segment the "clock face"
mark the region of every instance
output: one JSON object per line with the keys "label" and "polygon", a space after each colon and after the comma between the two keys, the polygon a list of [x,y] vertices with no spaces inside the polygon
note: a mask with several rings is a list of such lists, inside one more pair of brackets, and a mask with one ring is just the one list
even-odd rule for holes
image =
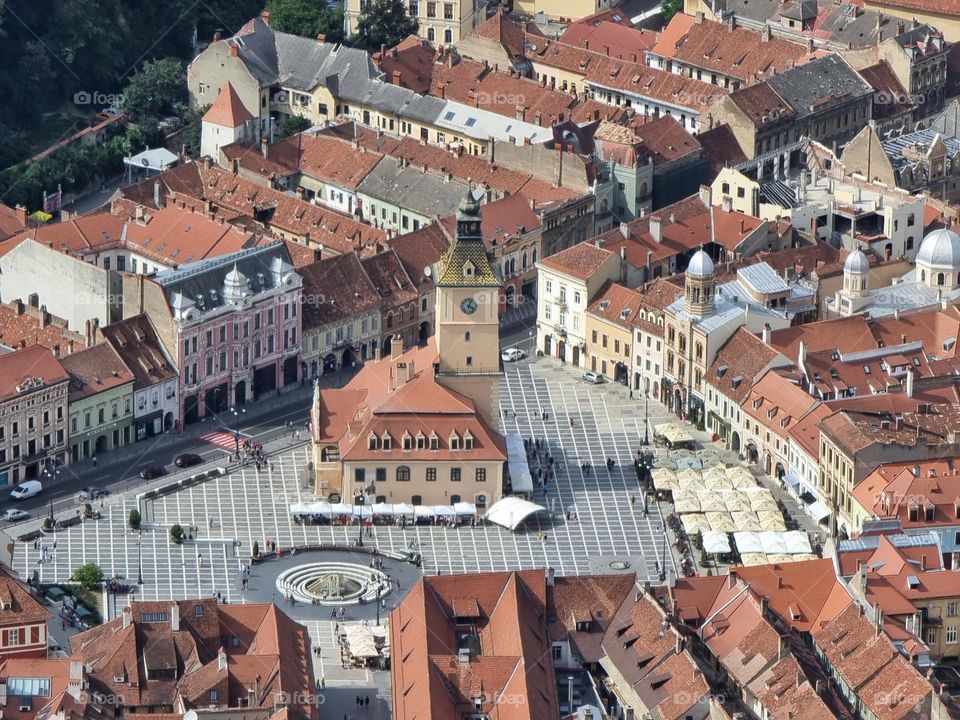
{"label": "clock face", "polygon": [[461,302],[460,307],[461,311],[466,314],[469,315],[473,314],[477,309],[477,303],[475,299],[471,298],[466,298]]}

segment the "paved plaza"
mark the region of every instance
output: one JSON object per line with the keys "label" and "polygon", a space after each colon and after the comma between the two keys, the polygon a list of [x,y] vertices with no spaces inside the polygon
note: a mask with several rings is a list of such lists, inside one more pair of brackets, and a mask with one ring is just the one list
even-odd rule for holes
{"label": "paved plaza", "polygon": [[[438,526],[376,527],[365,545],[401,554],[413,540],[423,555],[425,574],[553,567],[558,575],[615,572],[615,568],[636,571],[640,578],[656,579],[663,556],[673,568],[673,554],[664,550],[661,514],[655,504],[645,516],[632,459],[643,438],[644,403],[629,398],[627,388],[612,384],[593,386],[578,379],[578,374],[547,359],[509,365],[501,387],[502,431],[547,441],[547,451],[554,457],[556,478],[545,491],[537,487],[535,500],[553,511],[550,516],[535,516],[515,532],[487,524],[452,528]],[[253,540],[265,549],[268,539],[283,549],[324,544],[349,545],[356,541],[357,527],[299,525],[289,516],[290,503],[317,501],[306,473],[310,448],[304,443],[271,457],[272,468],[247,467],[148,503],[142,533],[133,532],[125,525],[136,498],[119,492],[105,501],[102,520],[92,520],[43,538],[53,557],[38,565],[42,552],[31,543],[16,543],[13,565],[28,578],[36,569],[42,582],[64,581],[84,562],[98,563],[106,576],[143,577],[139,597],[149,599],[222,596],[229,603],[275,599],[273,579],[286,563],[272,561],[256,566],[248,593],[241,590],[241,566],[249,561]],[[333,686],[382,684],[382,680],[357,677],[366,671],[342,670],[328,608],[296,608],[295,616],[306,624],[322,655],[315,659],[317,674]],[[195,539],[173,545],[167,532],[173,523],[196,527]],[[652,425],[670,416],[658,403],[650,402]],[[390,607],[402,597],[402,591],[389,597]],[[594,469],[586,475],[580,468],[587,461]],[[607,457],[616,461],[611,472],[605,468]],[[289,561],[309,558],[312,553],[300,553]]]}

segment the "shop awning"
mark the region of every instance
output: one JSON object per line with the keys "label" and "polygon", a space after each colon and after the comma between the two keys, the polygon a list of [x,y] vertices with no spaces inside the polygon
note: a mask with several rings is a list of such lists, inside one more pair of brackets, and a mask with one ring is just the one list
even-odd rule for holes
{"label": "shop awning", "polygon": [[795,473],[791,471],[786,474],[783,478],[784,482],[791,487],[795,488],[799,486],[800,481],[799,478]]}
{"label": "shop awning", "polygon": [[808,511],[819,523],[830,516],[830,512],[823,504],[818,501],[815,501],[808,506]]}

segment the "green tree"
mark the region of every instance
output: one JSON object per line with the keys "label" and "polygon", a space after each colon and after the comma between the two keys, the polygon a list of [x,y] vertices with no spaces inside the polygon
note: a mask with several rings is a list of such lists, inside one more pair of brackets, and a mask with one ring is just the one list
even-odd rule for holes
{"label": "green tree", "polygon": [[100,567],[93,563],[88,563],[83,565],[74,572],[74,579],[86,590],[92,590],[98,587],[103,581],[103,573]]}
{"label": "green tree", "polygon": [[181,143],[186,146],[186,151],[188,156],[194,158],[199,158],[200,154],[202,122],[202,118],[205,113],[209,109],[209,105],[200,108],[186,111],[183,117],[183,123],[181,135]]}
{"label": "green tree", "polygon": [[255,540],[252,545],[252,557],[254,560],[258,559],[260,554],[259,543]]}
{"label": "green tree", "polygon": [[343,16],[341,3],[332,8],[323,0],[269,0],[267,8],[270,12],[270,26],[282,32],[313,38],[322,33],[331,42],[338,42],[342,39]]}
{"label": "green tree", "polygon": [[664,23],[669,23],[672,18],[678,13],[682,13],[684,8],[684,0],[662,0],[661,5],[661,12]]}
{"label": "green tree", "polygon": [[145,63],[140,71],[131,77],[123,91],[122,109],[128,112],[134,119],[157,118],[162,112],[172,110],[174,104],[182,100],[186,94],[186,78],[182,63],[173,57]]}
{"label": "green tree", "polygon": [[178,544],[183,542],[185,536],[185,532],[180,524],[173,524],[170,529],[170,536],[173,541]]}
{"label": "green tree", "polygon": [[406,3],[401,0],[373,0],[361,14],[358,19],[358,42],[369,50],[379,49],[382,44],[391,47],[397,44],[410,35],[418,33],[418,23],[417,19],[407,14]]}
{"label": "green tree", "polygon": [[289,115],[285,115],[279,124],[276,140],[281,140],[305,131],[309,129],[313,124],[307,119],[299,116]]}
{"label": "green tree", "polygon": [[140,513],[136,508],[130,510],[128,520],[128,524],[131,529],[136,530],[140,528],[142,520]]}

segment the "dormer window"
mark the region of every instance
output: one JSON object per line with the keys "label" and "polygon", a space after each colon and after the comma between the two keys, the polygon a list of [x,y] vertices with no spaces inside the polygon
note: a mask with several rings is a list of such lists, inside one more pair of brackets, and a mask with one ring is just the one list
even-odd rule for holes
{"label": "dormer window", "polygon": [[436,433],[432,432],[429,439],[429,444],[430,450],[438,450],[439,444],[439,439]]}
{"label": "dormer window", "polygon": [[460,449],[460,437],[454,432],[449,439],[449,446],[450,450],[454,451]]}
{"label": "dormer window", "polygon": [[421,433],[423,432],[418,432],[416,439],[416,450],[424,450],[426,443],[426,437]]}
{"label": "dormer window", "polygon": [[371,433],[368,438],[368,450],[376,450],[378,446],[378,439],[375,434]]}
{"label": "dormer window", "polygon": [[474,439],[468,430],[464,436],[464,448],[467,450],[473,450],[474,444]]}
{"label": "dormer window", "polygon": [[412,450],[412,445],[413,439],[409,434],[405,432],[402,438],[402,446],[403,450]]}
{"label": "dormer window", "polygon": [[385,433],[381,437],[381,446],[383,450],[392,450],[392,439],[389,433]]}
{"label": "dormer window", "polygon": [[463,269],[463,273],[465,277],[473,277],[475,273],[475,267],[472,263],[468,261],[468,262],[464,263]]}

